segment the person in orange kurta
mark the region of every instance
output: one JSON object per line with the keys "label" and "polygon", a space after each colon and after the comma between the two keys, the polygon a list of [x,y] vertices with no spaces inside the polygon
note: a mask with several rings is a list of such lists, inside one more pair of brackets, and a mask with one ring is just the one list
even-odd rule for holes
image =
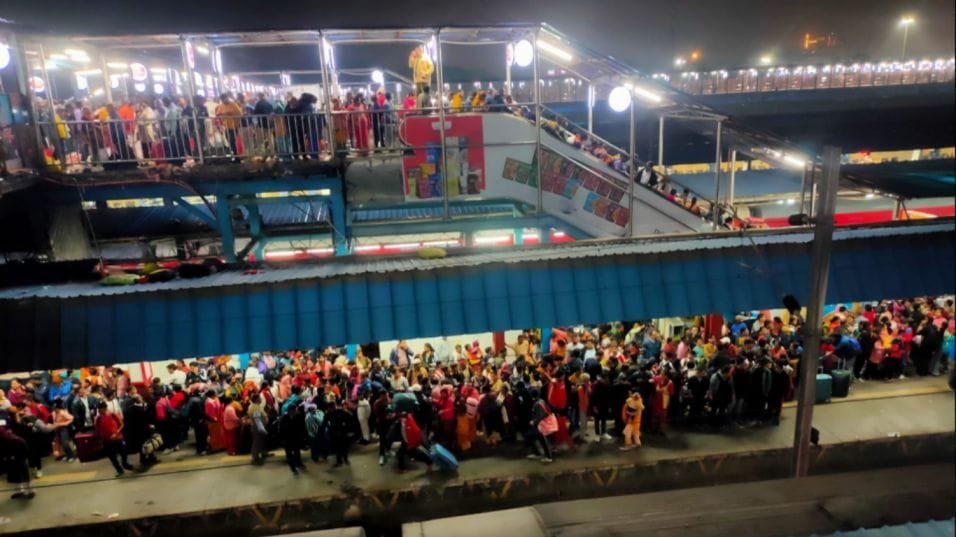
{"label": "person in orange kurta", "polygon": [[630,450],[635,448],[641,446],[640,432],[641,430],[641,418],[644,407],[643,400],[637,388],[631,388],[631,394],[624,404],[621,411],[623,420],[625,426],[623,430],[625,445],[620,448],[622,450]]}
{"label": "person in orange kurta", "polygon": [[663,432],[666,421],[671,398],[673,397],[675,389],[674,384],[666,374],[662,373],[658,373],[653,379],[655,390],[652,413],[652,430],[656,432]]}

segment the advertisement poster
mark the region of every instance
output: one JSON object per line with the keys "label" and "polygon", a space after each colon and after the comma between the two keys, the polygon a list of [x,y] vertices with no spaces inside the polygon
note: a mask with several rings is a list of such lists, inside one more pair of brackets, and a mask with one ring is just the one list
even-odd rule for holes
{"label": "advertisement poster", "polygon": [[406,144],[416,149],[402,158],[406,200],[442,198],[443,194],[444,174],[448,177],[449,197],[480,194],[485,190],[483,131],[481,115],[446,115],[445,135],[447,170],[443,170],[441,154],[441,136],[439,119],[435,116],[410,116],[406,118],[401,133]]}
{"label": "advertisement poster", "polygon": [[[627,185],[613,178],[600,176],[589,171],[562,156],[544,148],[541,153],[542,168],[541,172],[542,190],[561,196],[570,200],[581,200],[581,209],[618,226],[626,226],[629,218],[629,210],[625,201]],[[526,185],[530,188],[537,188],[535,166],[512,158],[506,158],[502,173],[502,178]]]}

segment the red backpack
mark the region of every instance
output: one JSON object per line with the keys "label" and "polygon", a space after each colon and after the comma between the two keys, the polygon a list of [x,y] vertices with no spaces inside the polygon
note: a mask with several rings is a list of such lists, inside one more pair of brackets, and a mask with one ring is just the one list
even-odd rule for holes
{"label": "red backpack", "polygon": [[422,433],[420,428],[414,419],[411,415],[406,415],[404,425],[405,439],[407,444],[410,449],[417,449],[422,443]]}
{"label": "red backpack", "polygon": [[567,394],[564,380],[563,379],[557,382],[553,382],[549,385],[548,400],[548,404],[554,409],[563,409],[567,407]]}

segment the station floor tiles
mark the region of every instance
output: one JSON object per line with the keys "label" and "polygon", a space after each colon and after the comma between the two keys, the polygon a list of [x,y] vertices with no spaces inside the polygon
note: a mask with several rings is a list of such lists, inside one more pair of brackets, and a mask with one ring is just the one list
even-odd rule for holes
{"label": "station floor tiles", "polygon": [[[166,456],[148,472],[116,479],[107,460],[84,464],[53,462],[45,463],[44,476],[34,482],[38,495],[31,501],[0,499],[0,533],[35,530],[42,528],[235,507],[264,502],[331,496],[353,488],[382,490],[426,483],[432,478],[419,463],[402,475],[395,472],[392,460],[383,468],[377,464],[377,446],[357,446],[350,455],[351,465],[333,469],[327,464],[316,465],[307,460],[307,472],[293,478],[279,451],[262,467],[249,466],[247,456],[230,457],[222,454],[196,456],[185,450]],[[481,479],[524,475],[531,472],[571,470],[585,466],[622,464],[789,447],[792,443],[795,408],[786,407],[780,427],[742,428],[730,427],[718,433],[671,430],[666,437],[646,435],[643,448],[629,452],[618,451],[615,445],[588,443],[572,453],[558,454],[553,464],[546,467],[537,462],[525,460],[516,448],[500,448],[495,455],[462,459],[457,479]],[[855,385],[848,398],[815,407],[814,426],[819,429],[821,444],[953,431],[956,426],[956,399],[943,378],[922,378],[889,383],[873,382]],[[2,494],[9,494],[11,486],[5,483]]]}

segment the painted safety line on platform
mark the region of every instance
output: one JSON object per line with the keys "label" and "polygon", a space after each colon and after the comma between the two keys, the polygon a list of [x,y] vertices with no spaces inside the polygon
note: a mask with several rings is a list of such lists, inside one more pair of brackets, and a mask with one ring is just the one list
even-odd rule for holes
{"label": "painted safety line on platform", "polygon": [[97,471],[89,471],[85,472],[76,472],[60,474],[46,475],[35,480],[35,484],[39,485],[43,485],[61,483],[73,481],[85,481],[94,479],[97,475]]}

